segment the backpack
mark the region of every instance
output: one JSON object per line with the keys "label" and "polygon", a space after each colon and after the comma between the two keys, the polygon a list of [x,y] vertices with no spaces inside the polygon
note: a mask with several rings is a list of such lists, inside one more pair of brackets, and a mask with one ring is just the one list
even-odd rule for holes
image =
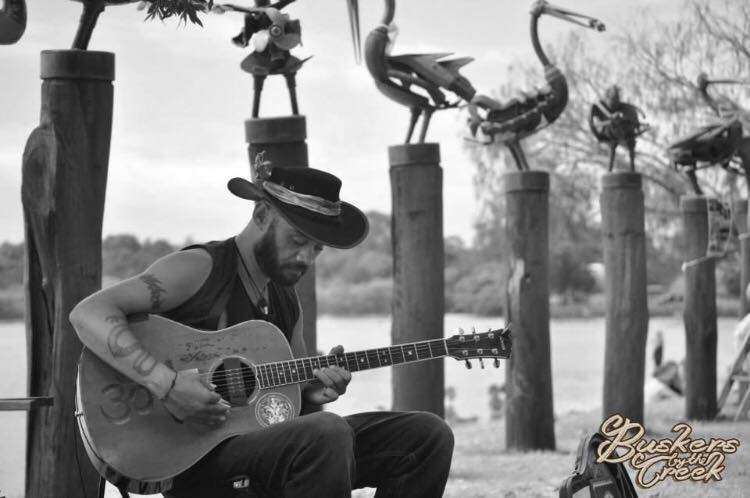
{"label": "backpack", "polygon": [[588,436],[584,437],[579,444],[576,456],[575,466],[573,474],[565,479],[560,486],[559,498],[638,498],[637,494],[623,463],[616,464],[607,462],[597,463],[597,449],[600,443],[607,439],[598,432]]}

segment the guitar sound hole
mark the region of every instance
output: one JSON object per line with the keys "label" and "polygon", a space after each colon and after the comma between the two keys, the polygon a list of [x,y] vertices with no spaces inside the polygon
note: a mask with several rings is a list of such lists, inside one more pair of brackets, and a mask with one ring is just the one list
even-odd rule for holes
{"label": "guitar sound hole", "polygon": [[254,372],[251,366],[239,358],[235,357],[230,357],[223,360],[214,370],[212,374],[212,382],[217,386],[216,391],[225,400],[234,406],[245,406],[255,391],[256,383]]}

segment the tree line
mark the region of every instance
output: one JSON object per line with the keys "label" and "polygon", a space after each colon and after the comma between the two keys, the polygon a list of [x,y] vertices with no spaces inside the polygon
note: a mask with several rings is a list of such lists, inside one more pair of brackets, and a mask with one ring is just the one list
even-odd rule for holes
{"label": "tree line", "polygon": [[[318,307],[321,313],[342,314],[381,314],[390,312],[392,292],[392,256],[390,215],[369,211],[370,233],[362,244],[350,250],[325,249],[316,261]],[[459,237],[446,237],[445,242],[445,289],[446,311],[493,315],[503,315],[507,270],[501,245],[468,245]],[[601,238],[596,226],[572,231],[556,221],[559,211],[551,208],[550,239],[550,289],[556,303],[573,307],[586,315],[602,313],[603,307],[591,304],[590,297],[601,293],[600,279],[590,265],[601,261]],[[158,258],[192,243],[174,244],[162,239],[141,239],[131,234],[117,234],[104,237],[102,248],[102,265],[105,285],[140,273]],[[0,318],[19,318],[23,316],[23,244],[6,242],[0,245]],[[649,242],[647,251],[649,282],[666,289],[680,272],[680,257]],[[739,288],[732,288],[730,277],[720,279],[720,293],[737,295]],[[720,274],[737,274],[737,262],[727,261],[718,267]],[[477,239],[490,236],[478,225]]]}

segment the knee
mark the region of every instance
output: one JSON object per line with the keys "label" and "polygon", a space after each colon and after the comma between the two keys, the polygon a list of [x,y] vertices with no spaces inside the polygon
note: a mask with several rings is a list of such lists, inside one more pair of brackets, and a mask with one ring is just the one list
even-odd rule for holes
{"label": "knee", "polygon": [[316,441],[323,441],[328,445],[348,447],[353,447],[354,437],[354,432],[350,425],[341,417],[332,413],[323,411],[307,415],[303,417],[309,436]]}
{"label": "knee", "polygon": [[430,441],[432,445],[439,448],[444,451],[452,452],[454,445],[454,436],[452,430],[443,418],[429,412],[413,412],[414,419],[413,426],[416,432],[420,435],[422,440],[426,441]]}

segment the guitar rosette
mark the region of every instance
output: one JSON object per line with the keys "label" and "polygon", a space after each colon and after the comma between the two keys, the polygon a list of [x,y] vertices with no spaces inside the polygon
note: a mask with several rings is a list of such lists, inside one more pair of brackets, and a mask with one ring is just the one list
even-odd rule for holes
{"label": "guitar rosette", "polygon": [[256,418],[260,425],[265,427],[289,420],[294,417],[294,406],[291,400],[286,396],[280,393],[267,393],[260,397],[256,404],[255,411]]}

